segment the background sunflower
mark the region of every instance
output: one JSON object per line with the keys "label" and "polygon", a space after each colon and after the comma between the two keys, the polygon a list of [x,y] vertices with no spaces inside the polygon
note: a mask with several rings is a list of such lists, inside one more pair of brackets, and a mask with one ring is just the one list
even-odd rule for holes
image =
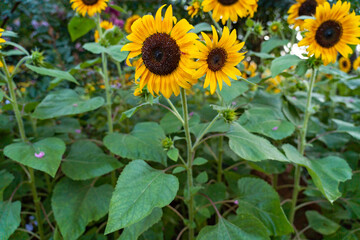
{"label": "background sunflower", "polygon": [[91,17],[95,15],[96,13],[100,13],[102,11],[107,7],[107,2],[110,0],[70,0],[71,5],[72,3],[72,8],[77,11],[77,12],[83,16],[84,16],[87,14]]}
{"label": "background sunflower", "polygon": [[351,60],[349,58],[341,57],[339,60],[339,67],[341,71],[342,69],[342,71],[347,73],[350,72],[352,66],[351,65]]}
{"label": "background sunflower", "polygon": [[138,15],[134,15],[130,17],[126,20],[124,27],[124,29],[129,35],[132,32],[131,27],[133,24],[137,19],[142,18]]}
{"label": "background sunflower", "polygon": [[303,24],[304,24],[304,20],[299,19],[295,19],[301,16],[311,16],[315,15],[317,6],[318,6],[326,2],[326,0],[297,0],[297,3],[293,4],[290,8],[288,12],[289,15],[287,20],[289,24],[294,24],[296,28],[297,27],[300,27],[300,31],[304,29]]}

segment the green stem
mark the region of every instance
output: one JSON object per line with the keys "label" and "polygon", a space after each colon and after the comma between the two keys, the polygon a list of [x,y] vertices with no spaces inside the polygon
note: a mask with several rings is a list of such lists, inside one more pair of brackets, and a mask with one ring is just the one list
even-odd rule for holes
{"label": "green stem", "polygon": [[251,31],[251,29],[252,28],[248,27],[247,31],[244,37],[243,42],[247,43],[246,42],[251,33],[250,29]]}
{"label": "green stem", "polygon": [[123,89],[124,88],[126,83],[125,81],[125,77],[123,75],[121,67],[119,62],[117,61],[115,61],[116,66],[118,71],[119,77],[121,80],[121,84]]}
{"label": "green stem", "polygon": [[[12,101],[11,101],[18,127],[20,135],[22,142],[26,143],[26,136],[25,132],[24,125],[21,114],[19,110],[17,99],[15,92],[15,84],[13,81],[13,79],[8,70],[4,57],[2,55],[1,59],[2,65],[3,63],[4,72],[6,76],[8,87]],[[37,193],[36,186],[34,171],[32,168],[28,168],[28,170],[30,174],[30,179],[31,189],[35,206],[36,212],[36,217],[38,224],[38,230],[40,237],[41,240],[44,240],[45,238],[42,221],[41,214],[40,200]]]}
{"label": "green stem", "polygon": [[[313,69],[312,76],[310,82],[310,83],[307,94],[307,100],[304,119],[303,126],[300,132],[299,150],[302,155],[304,155],[306,144],[306,136],[308,125],[309,120],[312,112],[311,107],[312,94],[314,86],[317,73],[317,69]],[[295,168],[294,185],[293,192],[290,211],[289,217],[290,223],[293,223],[296,210],[296,206],[298,195],[300,191],[300,187],[301,167],[297,164]]]}
{"label": "green stem", "polygon": [[175,115],[180,121],[184,126],[184,119],[183,119],[178,111],[171,101],[170,99],[165,98],[173,111]]}
{"label": "green stem", "polygon": [[224,149],[223,148],[223,144],[224,136],[220,136],[219,140],[218,155],[218,162],[217,177],[217,181],[220,182],[222,181],[222,172],[223,174],[222,165],[222,161]]}
{"label": "green stem", "polygon": [[334,122],[331,120],[335,118],[335,111],[336,103],[332,98],[336,96],[337,91],[337,87],[338,83],[339,82],[335,81],[331,84],[330,85],[331,89],[330,90],[330,97],[331,105],[329,117],[330,125],[331,128],[334,128]]}
{"label": "green stem", "polygon": [[194,197],[192,193],[193,183],[192,162],[192,155],[193,155],[191,138],[190,133],[189,122],[188,109],[186,95],[185,89],[181,88],[181,96],[183,112],[184,126],[185,133],[186,137],[187,147],[187,175],[188,193],[189,197],[188,201],[189,221],[189,240],[193,240],[194,238],[194,230],[193,226],[194,218]]}
{"label": "green stem", "polygon": [[231,32],[232,25],[230,17],[227,21],[227,26]]}
{"label": "green stem", "polygon": [[217,24],[219,23],[214,20],[216,19],[214,19],[211,11],[207,12],[209,13],[209,15],[218,31],[219,31],[220,35],[222,35],[222,30],[219,24]]}
{"label": "green stem", "polygon": [[199,144],[203,137],[214,124],[216,121],[220,116],[220,114],[217,114],[214,118],[208,125],[201,133],[199,136],[196,140],[192,148],[192,151],[194,151]]}

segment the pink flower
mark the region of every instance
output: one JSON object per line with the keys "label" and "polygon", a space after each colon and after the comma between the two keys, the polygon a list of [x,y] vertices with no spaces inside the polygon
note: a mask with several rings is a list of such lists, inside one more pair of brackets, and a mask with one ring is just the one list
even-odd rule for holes
{"label": "pink flower", "polygon": [[79,134],[82,132],[81,129],[76,129],[75,132]]}
{"label": "pink flower", "polygon": [[234,204],[238,205],[239,203],[237,199],[236,201],[235,199]]}
{"label": "pink flower", "polygon": [[76,104],[73,104],[73,107],[78,107],[78,104],[74,103]]}
{"label": "pink flower", "polygon": [[278,129],[277,125],[276,127],[272,128],[273,131],[279,130]]}
{"label": "pink flower", "polygon": [[45,155],[45,153],[41,151],[42,152],[38,153],[34,152],[36,153],[34,154],[36,158],[43,158]]}

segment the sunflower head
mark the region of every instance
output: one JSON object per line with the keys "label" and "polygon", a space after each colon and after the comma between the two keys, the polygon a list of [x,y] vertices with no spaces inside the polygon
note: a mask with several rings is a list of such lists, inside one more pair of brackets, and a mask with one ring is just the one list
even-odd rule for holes
{"label": "sunflower head", "polygon": [[283,29],[283,24],[282,26],[281,22],[277,21],[275,21],[270,24],[268,29],[269,31],[272,35],[276,35],[280,34]]}
{"label": "sunflower head", "polygon": [[351,60],[349,58],[341,57],[339,60],[339,66],[340,70],[346,73],[350,72],[352,66],[351,65]]}
{"label": "sunflower head", "polygon": [[202,4],[204,12],[208,12],[213,10],[213,17],[217,22],[221,19],[224,25],[229,18],[231,21],[236,22],[238,21],[238,17],[242,18],[248,16],[252,17],[257,10],[258,4],[257,5],[258,0],[204,0]]}
{"label": "sunflower head", "polygon": [[331,7],[327,2],[317,7],[315,17],[315,19],[305,19],[304,28],[310,30],[305,33],[305,38],[299,42],[298,46],[308,46],[307,49],[309,56],[314,55],[316,59],[321,57],[325,66],[332,62],[335,64],[338,52],[344,57],[348,57],[353,51],[348,44],[355,45],[360,43],[360,16],[356,16],[354,12],[349,13],[351,3],[339,1]]}
{"label": "sunflower head", "polygon": [[210,93],[213,94],[216,89],[218,83],[220,91],[222,88],[223,80],[228,86],[232,86],[229,77],[236,80],[237,76],[241,76],[241,72],[236,67],[244,57],[244,53],[239,53],[245,43],[239,43],[237,39],[236,29],[230,32],[228,27],[224,27],[222,36],[220,40],[218,40],[218,35],[213,25],[212,27],[213,35],[213,41],[204,33],[201,33],[205,41],[205,46],[203,42],[197,42],[198,52],[194,56],[199,59],[194,66],[198,69],[193,76],[195,78],[199,78],[206,74],[204,88],[207,88],[210,84]]}
{"label": "sunflower head", "polygon": [[1,38],[2,34],[4,31],[4,29],[0,28],[0,50],[2,48],[1,44],[5,42],[5,40]]}
{"label": "sunflower head", "polygon": [[303,28],[304,20],[298,19],[297,18],[301,16],[311,16],[315,15],[317,6],[318,6],[326,2],[326,0],[297,0],[297,3],[293,4],[290,8],[288,12],[289,15],[287,20],[289,24],[294,24],[296,28],[297,27],[300,27],[301,30],[305,29]]}
{"label": "sunflower head", "polygon": [[134,22],[140,18],[142,18],[138,15],[134,15],[130,17],[126,20],[124,27],[125,31],[129,34],[132,32],[131,27],[132,26]]}
{"label": "sunflower head", "polygon": [[195,0],[196,1],[193,1],[191,5],[187,7],[188,15],[192,16],[190,17],[192,18],[196,15],[197,15],[200,9],[200,5],[199,1]]}
{"label": "sunflower head", "polygon": [[355,71],[358,70],[358,69],[360,65],[360,56],[356,58],[353,64],[353,68]]}
{"label": "sunflower head", "polygon": [[[105,30],[105,31],[113,28],[114,26],[111,22],[107,21],[103,21],[100,23],[100,27],[104,30]],[[99,42],[100,36],[99,32],[100,31],[96,30],[94,35],[95,41],[95,42]]]}
{"label": "sunflower head", "polygon": [[139,87],[141,91],[146,85],[149,92],[153,95],[161,93],[164,97],[169,98],[173,93],[177,96],[180,92],[180,87],[188,89],[198,81],[192,77],[193,70],[192,68],[194,64],[191,54],[197,50],[194,43],[198,36],[194,33],[187,33],[194,27],[183,18],[174,25],[173,13],[171,4],[167,9],[163,19],[161,12],[165,4],[157,11],[155,18],[151,15],[147,15],[137,20],[132,27],[132,33],[126,37],[131,41],[122,48],[122,51],[130,51],[127,60],[127,64],[131,65],[129,59],[141,55],[136,65],[135,76],[135,80],[140,78]]}
{"label": "sunflower head", "polygon": [[77,11],[77,12],[83,16],[84,16],[87,14],[91,17],[95,15],[96,13],[100,13],[104,10],[106,9],[108,0],[70,0],[71,5],[72,3],[72,8]]}

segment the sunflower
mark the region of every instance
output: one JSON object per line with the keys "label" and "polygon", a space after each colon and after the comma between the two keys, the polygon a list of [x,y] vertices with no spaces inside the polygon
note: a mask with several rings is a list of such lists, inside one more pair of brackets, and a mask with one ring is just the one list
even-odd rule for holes
{"label": "sunflower", "polygon": [[239,16],[241,18],[249,16],[249,14],[251,18],[257,10],[258,5],[257,4],[258,0],[204,0],[202,4],[204,13],[213,10],[213,17],[217,22],[221,19],[224,25],[229,18],[234,22],[237,22]]}
{"label": "sunflower", "polygon": [[191,6],[188,6],[186,10],[188,11],[188,13],[191,17],[192,18],[199,12],[200,8],[200,3],[198,1],[194,1],[196,2],[193,2]]}
{"label": "sunflower", "polygon": [[70,0],[71,5],[72,3],[72,8],[77,11],[77,12],[83,16],[87,15],[86,14],[86,13],[91,17],[95,15],[96,13],[100,13],[102,11],[106,9],[108,0]]}
{"label": "sunflower", "polygon": [[360,56],[357,58],[356,58],[353,64],[353,69],[356,70],[359,68],[360,64]]}
{"label": "sunflower", "polygon": [[177,96],[180,92],[180,87],[188,89],[198,81],[192,77],[193,69],[191,69],[194,63],[190,54],[196,51],[195,41],[199,37],[194,33],[188,33],[193,27],[187,20],[182,19],[174,25],[173,12],[171,4],[167,9],[163,20],[161,12],[165,4],[157,12],[155,18],[150,15],[144,16],[136,21],[132,26],[132,33],[126,37],[132,42],[127,44],[122,48],[122,51],[130,51],[129,55],[127,59],[127,64],[131,65],[129,59],[141,55],[136,65],[135,79],[140,78],[139,88],[142,90],[146,84],[147,88],[152,95],[161,93],[164,97],[169,98],[173,93]]}
{"label": "sunflower", "polygon": [[195,78],[199,78],[206,74],[204,88],[207,88],[210,84],[210,92],[212,95],[215,91],[218,83],[219,85],[219,89],[222,90],[223,80],[228,86],[232,86],[229,77],[236,80],[237,76],[241,76],[241,72],[236,67],[244,57],[244,53],[238,53],[244,45],[244,42],[240,43],[237,40],[236,30],[231,31],[231,35],[228,27],[224,27],[222,38],[218,41],[218,35],[214,27],[212,25],[213,37],[213,42],[205,33],[201,33],[205,41],[206,45],[199,41],[196,43],[200,52],[194,53],[194,56],[199,59],[195,65],[198,69],[193,76]]}
{"label": "sunflower", "polygon": [[[107,21],[103,21],[100,23],[100,27],[105,30],[108,30],[113,28],[114,26],[111,22]],[[100,38],[100,35],[98,30],[96,30],[94,35],[95,41],[96,42],[98,42]]]}
{"label": "sunflower", "polygon": [[317,19],[305,19],[304,27],[310,31],[305,34],[305,38],[299,42],[298,46],[308,46],[307,49],[309,56],[314,54],[317,59],[321,56],[325,66],[332,62],[335,64],[338,52],[345,57],[354,52],[347,44],[353,44],[355,45],[360,43],[360,24],[360,16],[356,16],[354,12],[349,15],[350,3],[339,1],[331,7],[327,2],[317,7],[315,18]]}
{"label": "sunflower", "polygon": [[1,38],[2,34],[4,31],[4,29],[0,28],[0,50],[2,48],[1,44],[7,41],[5,41],[5,40]]}
{"label": "sunflower", "polygon": [[139,19],[140,18],[142,18],[138,15],[134,15],[130,17],[126,20],[124,27],[125,31],[129,34],[132,33],[131,27],[135,21]]}
{"label": "sunflower", "polygon": [[294,24],[296,28],[298,25],[302,31],[304,28],[303,29],[304,20],[298,19],[297,18],[301,16],[311,16],[315,15],[316,10],[317,6],[322,4],[326,2],[326,0],[297,0],[297,3],[293,4],[290,8],[288,12],[289,15],[287,21],[290,24]]}
{"label": "sunflower", "polygon": [[350,72],[351,68],[351,62],[349,58],[341,57],[339,60],[339,66],[340,70],[347,73]]}
{"label": "sunflower", "polygon": [[244,79],[248,79],[247,78],[256,76],[257,64],[253,61],[250,62],[250,63],[246,61],[243,62],[244,66],[244,70],[242,74],[242,76]]}

